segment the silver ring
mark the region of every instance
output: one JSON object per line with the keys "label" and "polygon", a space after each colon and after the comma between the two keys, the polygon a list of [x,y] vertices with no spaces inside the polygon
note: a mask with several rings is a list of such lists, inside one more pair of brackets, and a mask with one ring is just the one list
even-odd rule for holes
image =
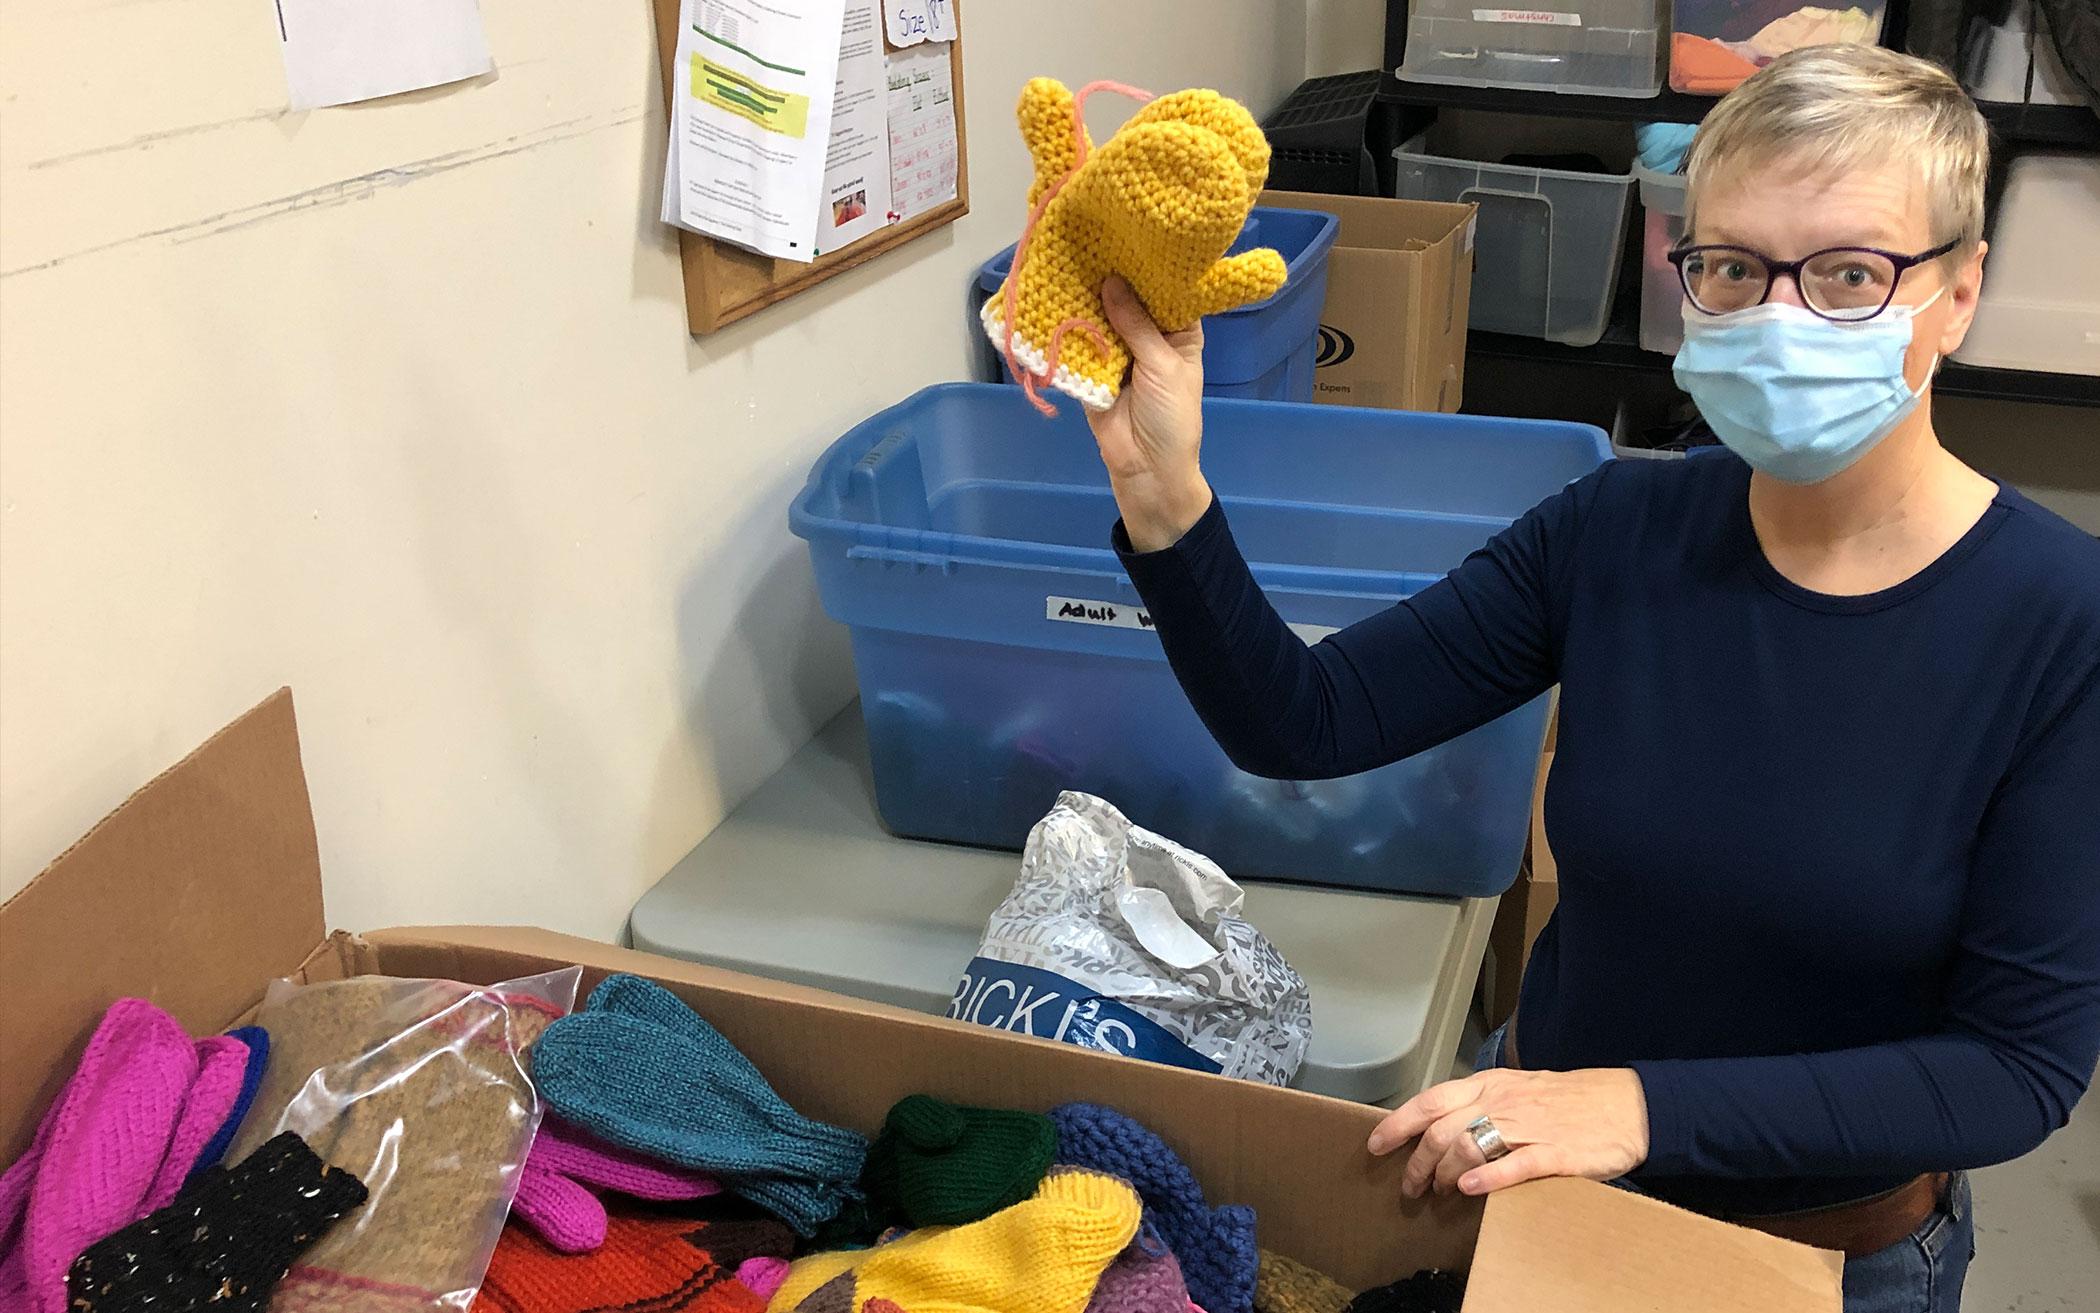
{"label": "silver ring", "polygon": [[1511,1150],[1498,1129],[1489,1117],[1481,1116],[1464,1128],[1485,1161],[1492,1162],[1508,1154]]}

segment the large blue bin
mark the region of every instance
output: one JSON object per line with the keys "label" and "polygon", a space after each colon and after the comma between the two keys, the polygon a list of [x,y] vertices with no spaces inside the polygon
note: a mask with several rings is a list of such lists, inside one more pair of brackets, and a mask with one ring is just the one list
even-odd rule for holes
{"label": "large blue bin", "polygon": [[[808,541],[825,610],[850,627],[881,817],[896,834],[1016,849],[1063,788],[1099,793],[1140,823],[1214,857],[1230,875],[1445,895],[1493,895],[1509,885],[1520,864],[1546,710],[1543,698],[1410,760],[1348,779],[1307,784],[1259,780],[1232,767],[1186,703],[1107,540],[1116,513],[1102,464],[1078,406],[1045,420],[1010,386],[966,382],[930,387],[851,429],[820,458],[790,512],[791,530]],[[1359,620],[1436,580],[1522,512],[1608,458],[1606,435],[1589,425],[1303,404],[1214,400],[1205,402],[1205,464],[1259,580],[1284,617],[1308,637]]]}
{"label": "large blue bin", "polygon": [[[1338,217],[1326,213],[1256,206],[1229,254],[1265,245],[1277,249],[1287,263],[1288,277],[1284,287],[1270,298],[1205,318],[1205,395],[1258,400],[1311,401],[1320,313],[1324,305],[1329,255],[1338,230]],[[998,291],[1010,267],[1015,247],[1009,246],[981,265],[976,281],[980,294],[970,305],[970,332],[979,341],[985,336],[976,314],[984,298]],[[995,376],[1010,384],[1014,379],[993,350]]]}

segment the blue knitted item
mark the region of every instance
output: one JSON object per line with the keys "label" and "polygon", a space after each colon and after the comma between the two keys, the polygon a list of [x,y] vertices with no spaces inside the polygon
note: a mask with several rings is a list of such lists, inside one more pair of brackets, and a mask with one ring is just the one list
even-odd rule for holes
{"label": "blue knitted item", "polygon": [[261,1026],[247,1026],[228,1032],[228,1037],[241,1041],[248,1048],[248,1058],[239,1092],[227,1116],[204,1147],[185,1180],[185,1187],[193,1185],[205,1170],[218,1164],[232,1144],[254,1102],[267,1065],[269,1053],[269,1036]]}
{"label": "blue knitted item", "polygon": [[805,1117],[788,1105],[730,1042],[666,989],[638,977],[613,975],[593,992],[584,1011],[552,1023],[534,1046],[534,1079],[551,1109],[614,1144],[717,1176],[731,1191],[766,1208],[806,1237],[860,1194],[855,1186],[868,1149],[864,1137]]}
{"label": "blue knitted item", "polygon": [[1180,1264],[1190,1298],[1210,1313],[1251,1313],[1259,1260],[1252,1209],[1238,1205],[1209,1208],[1191,1171],[1155,1133],[1125,1115],[1100,1105],[1073,1102],[1055,1108],[1048,1114],[1060,1132],[1058,1163],[1108,1173],[1130,1182],[1144,1203],[1144,1219],[1165,1241]]}

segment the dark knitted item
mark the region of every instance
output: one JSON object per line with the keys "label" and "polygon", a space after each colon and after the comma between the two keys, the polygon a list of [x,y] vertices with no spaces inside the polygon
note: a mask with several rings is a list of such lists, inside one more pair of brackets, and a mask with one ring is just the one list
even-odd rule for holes
{"label": "dark knitted item", "polygon": [[1254,1313],[1345,1313],[1354,1296],[1349,1290],[1319,1271],[1285,1256],[1262,1250],[1259,1256],[1259,1267],[1254,1298]]}
{"label": "dark knitted item", "polygon": [[1179,1263],[1191,1298],[1209,1313],[1251,1313],[1258,1266],[1253,1210],[1239,1205],[1209,1208],[1191,1171],[1158,1136],[1129,1117],[1100,1105],[1068,1102],[1048,1114],[1059,1133],[1058,1163],[1109,1173],[1130,1182],[1145,1204],[1145,1220],[1167,1243]]}
{"label": "dark knitted item", "polygon": [[846,1201],[834,1216],[820,1224],[807,1239],[805,1253],[868,1248],[873,1245],[884,1231],[886,1223],[874,1215],[868,1200],[861,1198]]}
{"label": "dark knitted item", "polygon": [[1464,1295],[1464,1281],[1457,1275],[1446,1271],[1425,1269],[1408,1278],[1363,1292],[1348,1305],[1347,1313],[1460,1313]]}
{"label": "dark knitted item", "polygon": [[227,1152],[254,1102],[266,1069],[269,1055],[269,1036],[261,1026],[248,1026],[229,1032],[227,1037],[240,1041],[248,1048],[248,1059],[239,1094],[226,1118],[201,1152],[185,1183],[186,1188],[195,1187],[205,1170],[219,1164]]}
{"label": "dark knitted item", "polygon": [[679,1165],[713,1173],[732,1191],[769,1209],[806,1236],[860,1194],[857,1186],[868,1144],[859,1134],[804,1117],[787,1104],[733,1045],[669,991],[640,977],[615,975],[594,990],[586,1010],[550,1025],[534,1053],[534,1075],[549,1106],[570,1121],[617,1145]]}
{"label": "dark knitted item", "polygon": [[1058,1131],[1049,1119],[1038,1114],[957,1106],[926,1095],[911,1095],[894,1105],[870,1150],[861,1181],[873,1213],[882,1220],[915,1227],[968,1224],[1031,1197],[1056,1158]]}
{"label": "dark knitted item", "polygon": [[259,1313],[294,1259],[344,1215],[364,1203],[367,1189],[353,1174],[325,1165],[296,1134],[286,1132],[268,1142],[233,1169],[213,1168],[170,1205],[92,1245],[73,1264],[67,1277],[71,1308],[79,1313],[167,1313],[194,1308]]}

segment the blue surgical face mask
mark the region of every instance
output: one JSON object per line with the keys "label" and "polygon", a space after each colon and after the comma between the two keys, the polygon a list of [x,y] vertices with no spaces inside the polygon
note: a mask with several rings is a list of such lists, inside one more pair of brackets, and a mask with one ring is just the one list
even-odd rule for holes
{"label": "blue surgical face mask", "polygon": [[1924,386],[1913,391],[1904,377],[1904,357],[1912,340],[1914,316],[1938,298],[1939,292],[1919,306],[1891,304],[1877,318],[1857,323],[1834,323],[1800,307],[1774,302],[1714,316],[1685,305],[1683,341],[1672,372],[1721,441],[1756,469],[1789,483],[1810,484],[1826,480],[1852,465],[1898,425],[1920,401]]}

